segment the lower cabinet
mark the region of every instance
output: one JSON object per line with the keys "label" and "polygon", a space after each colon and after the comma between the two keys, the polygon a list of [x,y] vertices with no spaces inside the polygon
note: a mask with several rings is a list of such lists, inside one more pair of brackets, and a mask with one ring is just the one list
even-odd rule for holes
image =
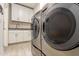
{"label": "lower cabinet", "polygon": [[17,36],[17,32],[13,30],[9,30],[9,41],[8,39],[9,43],[15,43],[16,41]]}
{"label": "lower cabinet", "polygon": [[24,37],[23,39],[24,34],[22,30],[17,30],[17,33],[16,42],[20,42],[23,41]]}
{"label": "lower cabinet", "polygon": [[9,44],[12,43],[22,42],[26,41],[30,41],[31,39],[31,30],[9,30]]}
{"label": "lower cabinet", "polygon": [[27,31],[29,30],[24,30],[24,34],[23,32],[24,36],[24,41],[30,41],[31,39],[31,30]]}

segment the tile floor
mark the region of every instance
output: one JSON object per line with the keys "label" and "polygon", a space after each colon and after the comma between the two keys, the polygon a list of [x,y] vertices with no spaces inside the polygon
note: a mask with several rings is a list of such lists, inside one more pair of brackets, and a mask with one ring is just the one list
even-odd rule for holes
{"label": "tile floor", "polygon": [[10,45],[4,49],[4,55],[7,56],[32,56],[31,49],[31,42],[29,41],[30,42],[25,42],[21,43],[13,44]]}

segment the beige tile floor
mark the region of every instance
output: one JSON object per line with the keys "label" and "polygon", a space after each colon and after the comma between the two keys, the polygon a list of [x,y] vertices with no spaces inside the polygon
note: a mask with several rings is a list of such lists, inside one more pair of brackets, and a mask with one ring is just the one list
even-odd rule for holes
{"label": "beige tile floor", "polygon": [[22,43],[12,44],[5,48],[4,51],[4,55],[7,56],[32,56],[31,49],[31,42],[24,42]]}

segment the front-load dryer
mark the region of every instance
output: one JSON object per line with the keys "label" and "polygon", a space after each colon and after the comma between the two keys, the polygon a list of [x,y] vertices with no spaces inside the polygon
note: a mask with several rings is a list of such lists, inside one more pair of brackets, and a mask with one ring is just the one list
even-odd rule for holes
{"label": "front-load dryer", "polygon": [[41,41],[40,36],[41,32],[40,28],[41,24],[40,26],[41,18],[40,19],[41,15],[41,12],[39,10],[32,18],[32,45],[31,50],[33,55],[36,56],[41,56]]}
{"label": "front-load dryer", "polygon": [[79,5],[76,3],[60,3],[52,4],[54,3],[50,3],[46,5],[42,10],[42,52],[46,55],[54,56],[61,55],[66,55],[64,56],[69,55],[79,55],[79,46],[78,48],[79,44]]}

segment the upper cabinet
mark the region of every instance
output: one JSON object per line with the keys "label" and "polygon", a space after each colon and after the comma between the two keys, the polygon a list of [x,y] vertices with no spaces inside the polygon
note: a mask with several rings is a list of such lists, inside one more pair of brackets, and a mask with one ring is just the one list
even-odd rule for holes
{"label": "upper cabinet", "polygon": [[14,4],[11,4],[11,20],[18,21],[19,19],[19,9],[20,9],[18,5]]}
{"label": "upper cabinet", "polygon": [[28,8],[21,5],[15,4],[11,4],[11,20],[16,21],[27,22],[31,22],[31,18],[33,15],[33,9]]}

